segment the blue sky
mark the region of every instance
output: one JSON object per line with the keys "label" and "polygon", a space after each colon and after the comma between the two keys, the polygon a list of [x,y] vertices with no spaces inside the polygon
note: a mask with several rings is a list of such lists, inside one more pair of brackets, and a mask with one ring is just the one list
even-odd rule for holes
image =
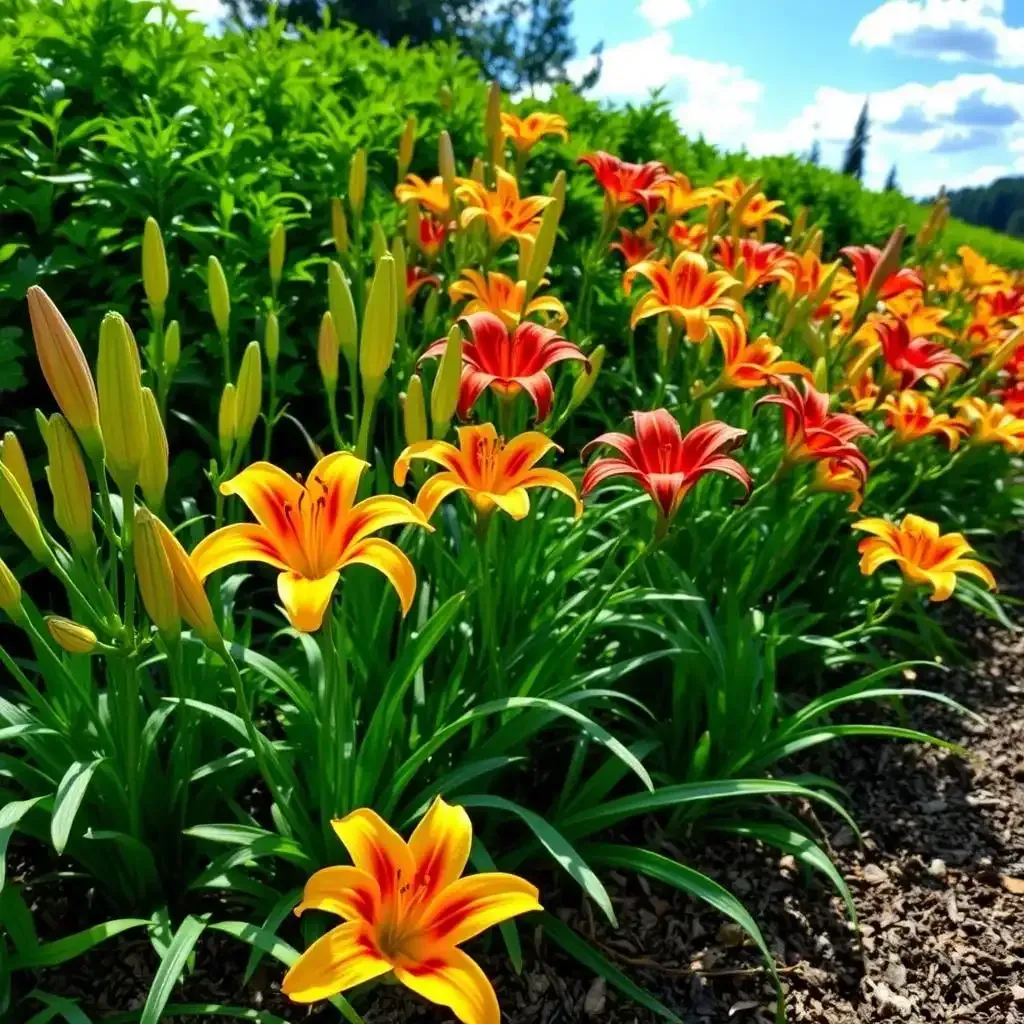
{"label": "blue sky", "polygon": [[[591,95],[614,102],[640,101],[659,85],[684,130],[730,148],[744,146],[753,153],[807,152],[814,137],[820,141],[823,164],[838,165],[864,98],[869,98],[872,128],[866,183],[879,188],[894,162],[901,188],[914,195],[932,194],[941,186],[984,184],[1003,174],[1024,173],[1024,0],[575,0],[574,29],[580,55],[604,41],[604,72]],[[574,76],[586,71],[589,61],[583,55],[569,69]]]}

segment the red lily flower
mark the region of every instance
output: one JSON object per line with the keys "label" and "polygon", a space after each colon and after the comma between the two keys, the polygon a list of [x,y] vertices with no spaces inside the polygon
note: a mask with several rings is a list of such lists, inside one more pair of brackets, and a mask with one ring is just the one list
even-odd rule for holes
{"label": "red lily flower", "polygon": [[664,164],[656,161],[639,164],[626,162],[604,151],[582,155],[577,162],[588,164],[592,169],[598,182],[605,191],[607,197],[617,208],[624,208],[641,203],[649,215],[663,200],[663,196],[650,190],[655,182],[671,176]]}
{"label": "red lily flower", "polygon": [[1018,380],[1013,382],[1001,391],[994,392],[993,396],[1003,405],[1007,412],[1018,418],[1024,418],[1024,381]]}
{"label": "red lily flower", "polygon": [[899,376],[899,386],[901,390],[914,387],[921,380],[930,377],[944,383],[950,367],[967,368],[967,363],[943,345],[921,337],[912,337],[907,321],[898,317],[880,317],[871,321],[871,326],[880,344],[888,369]]}
{"label": "red lily flower", "polygon": [[1024,312],[1024,290],[1018,289],[1003,290],[983,294],[978,301],[979,311],[983,313],[980,319],[989,319],[998,320],[1016,316]]}
{"label": "red lily flower", "polygon": [[[840,251],[843,255],[847,256],[853,266],[858,292],[862,298],[866,295],[872,276],[882,256],[882,252],[874,245],[844,247]],[[885,281],[877,283],[876,299],[885,300],[910,290],[925,291],[926,284],[918,269],[902,268],[890,275]]]}
{"label": "red lily flower", "polygon": [[418,234],[417,245],[420,250],[429,260],[433,260],[444,246],[449,228],[445,221],[427,216],[421,216],[418,226]]}
{"label": "red lily flower", "polygon": [[719,236],[715,240],[715,260],[743,285],[744,293],[748,293],[756,287],[774,282],[781,282],[790,287],[794,287],[796,276],[801,272],[798,258],[778,243],[766,243],[750,238],[741,239],[736,247],[730,239]]}
{"label": "red lily flower", "polygon": [[[571,359],[590,364],[582,351],[555,331],[529,321],[520,323],[512,334],[497,316],[489,312],[478,312],[461,317],[459,322],[468,328],[472,338],[462,344],[463,363],[457,412],[465,420],[481,394],[489,387],[499,395],[511,398],[525,391],[534,403],[538,422],[547,419],[553,399],[553,385],[545,370],[554,363]],[[447,344],[447,338],[441,338],[426,350],[421,359],[441,356]]]}
{"label": "red lily flower", "polygon": [[609,248],[620,252],[625,259],[628,268],[644,260],[653,252],[655,247],[643,229],[635,232],[623,227],[618,229],[622,240],[610,244]]}
{"label": "red lily flower", "polygon": [[683,500],[702,475],[711,472],[720,472],[737,480],[749,495],[751,479],[746,469],[728,454],[742,444],[747,432],[716,420],[703,423],[683,436],[679,424],[665,408],[649,412],[633,412],[634,437],[616,431],[602,434],[584,447],[581,455],[584,460],[597,446],[606,445],[620,452],[621,458],[599,458],[587,467],[582,483],[581,493],[584,497],[605,480],[617,476],[626,476],[636,480],[657,504],[660,522],[659,531],[663,532],[677,512]]}
{"label": "red lily flower", "polygon": [[405,304],[411,306],[419,289],[428,285],[439,287],[441,282],[437,276],[418,266],[407,266],[406,273]]}
{"label": "red lily flower", "polygon": [[867,457],[852,443],[856,437],[875,434],[873,430],[854,415],[829,412],[829,395],[818,391],[804,379],[802,392],[789,378],[779,377],[775,382],[780,394],[763,397],[754,405],[775,404],[783,407],[785,446],[784,461],[790,464],[822,459],[835,459],[866,479],[868,469]]}

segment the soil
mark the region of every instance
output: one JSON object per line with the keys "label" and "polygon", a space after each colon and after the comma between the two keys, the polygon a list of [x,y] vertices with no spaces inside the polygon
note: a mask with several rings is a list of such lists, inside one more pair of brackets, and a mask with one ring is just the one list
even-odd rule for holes
{"label": "soil", "polygon": [[[789,1021],[834,1024],[889,1021],[1024,1024],[1024,635],[957,612],[948,627],[967,641],[975,660],[946,674],[921,674],[914,685],[939,689],[982,714],[984,725],[923,701],[906,706],[906,724],[970,748],[970,760],[936,748],[882,741],[845,741],[804,760],[800,768],[828,775],[846,788],[852,815],[863,830],[860,844],[845,825],[824,822],[830,852],[854,893],[860,920],[856,932],[847,924],[841,902],[818,874],[810,878],[794,861],[756,843],[712,834],[675,846],[649,821],[644,830],[645,843],[713,877],[739,896],[759,923],[784,977]],[[545,902],[632,978],[691,1024],[734,1020],[770,1024],[775,1018],[775,991],[749,942],[719,915],[669,887],[612,872],[605,876],[621,926],[613,931],[569,887],[543,893]],[[525,966],[516,976],[496,945],[479,939],[468,947],[492,977],[508,1024],[583,1022],[637,1024],[658,1020],[522,925]],[[40,972],[38,989],[79,998],[84,1009],[98,1018],[112,1011],[140,1010],[157,961],[148,942],[127,934],[62,967]],[[334,1021],[334,1011],[290,1005],[280,994],[278,966],[264,961],[244,991],[238,990],[248,951],[234,940],[207,932],[197,950],[195,971],[175,995],[175,1002],[215,1001],[270,1011],[290,1021]],[[366,1024],[441,1023],[451,1017],[394,986],[382,986],[360,1004]],[[43,933],[68,934],[67,921],[82,919],[81,902],[51,879],[28,890]],[[1024,556],[1002,575],[1024,581]],[[203,1014],[187,1018],[195,1022],[222,1019]],[[10,876],[29,873],[14,865]]]}

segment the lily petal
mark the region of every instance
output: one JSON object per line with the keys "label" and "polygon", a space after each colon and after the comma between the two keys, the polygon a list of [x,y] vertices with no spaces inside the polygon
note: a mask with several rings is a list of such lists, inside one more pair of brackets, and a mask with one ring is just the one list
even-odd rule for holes
{"label": "lily petal", "polygon": [[450,805],[438,796],[418,824],[408,842],[415,864],[414,892],[421,893],[425,903],[429,903],[436,894],[456,881],[461,875],[468,861],[472,840],[472,826],[467,812],[460,806]]}
{"label": "lily petal", "polygon": [[456,948],[436,950],[426,945],[421,959],[406,955],[395,961],[395,978],[428,1001],[448,1008],[464,1024],[500,1024],[500,1009],[492,985],[478,964],[464,952]]}
{"label": "lily petal", "polygon": [[266,527],[258,524],[241,523],[225,526],[204,538],[191,553],[190,558],[199,577],[203,579],[224,566],[246,561],[258,561],[283,570],[290,569],[285,554],[275,537]]}
{"label": "lily petal", "polygon": [[293,627],[301,632],[311,633],[319,629],[339,578],[339,573],[335,571],[330,572],[319,578],[311,579],[291,571],[281,573],[278,578],[278,593],[287,616]]}
{"label": "lily petal", "polygon": [[332,828],[347,850],[355,866],[377,880],[385,913],[393,906],[399,895],[399,889],[413,877],[415,867],[412,855],[406,842],[373,810],[365,808],[354,811],[344,818],[332,820]]}
{"label": "lily petal", "polygon": [[519,479],[519,484],[522,488],[539,487],[546,487],[551,488],[565,495],[573,500],[575,508],[574,514],[576,519],[582,515],[583,507],[572,481],[564,474],[555,470],[546,468],[531,469]]}
{"label": "lily petal", "polygon": [[395,544],[380,538],[367,538],[351,547],[345,554],[344,565],[361,564],[370,566],[381,572],[390,582],[398,594],[403,616],[409,613],[414,598],[416,586],[416,577],[414,568],[408,557]]}
{"label": "lily petal", "polygon": [[362,921],[372,925],[380,919],[381,894],[377,881],[367,872],[355,867],[336,865],[319,870],[310,877],[305,886],[302,900],[293,912],[298,916],[308,909],[322,910],[352,921]]}
{"label": "lily petal", "polygon": [[472,875],[461,878],[442,890],[426,910],[420,927],[422,935],[432,942],[459,945],[489,928],[518,915],[542,909],[538,899],[538,889],[522,878],[507,873],[492,872]]}
{"label": "lily petal", "polygon": [[429,478],[423,485],[417,495],[416,500],[417,505],[428,520],[432,517],[437,508],[444,499],[454,492],[468,489],[468,485],[459,476],[452,472],[440,472]]}
{"label": "lily petal", "polygon": [[295,1002],[309,1003],[325,999],[354,986],[381,976],[391,970],[392,965],[382,954],[372,939],[368,926],[362,922],[353,921],[334,928],[311,945],[300,957],[286,974],[281,985],[282,992]]}

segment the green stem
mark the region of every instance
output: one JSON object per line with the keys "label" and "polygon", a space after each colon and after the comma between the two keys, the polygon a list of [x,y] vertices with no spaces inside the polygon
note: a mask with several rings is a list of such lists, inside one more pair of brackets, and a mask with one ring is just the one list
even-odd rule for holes
{"label": "green stem", "polygon": [[224,383],[232,382],[231,359],[229,340],[228,332],[221,333],[221,340]]}
{"label": "green stem", "polygon": [[373,419],[377,396],[376,392],[367,389],[364,396],[364,403],[356,448],[356,453],[359,458],[365,460],[368,452]]}
{"label": "green stem", "polygon": [[344,445],[337,413],[336,388],[327,388],[326,395],[330,425],[335,448],[340,451]]}
{"label": "green stem", "polygon": [[277,414],[277,371],[276,364],[271,363],[269,369],[269,397],[264,444],[264,452],[263,457],[265,461],[269,461],[271,453],[272,436]]}
{"label": "green stem", "polygon": [[101,458],[94,460],[93,464],[99,490],[104,532],[111,547],[110,560],[110,590],[115,607],[119,602],[118,597],[119,590],[118,583],[117,552],[120,547],[120,541],[114,529],[111,497],[104,460]]}
{"label": "green stem", "polygon": [[122,561],[125,583],[125,596],[123,621],[129,646],[134,642],[135,591],[136,587],[133,553],[134,525],[134,482],[130,485],[121,489],[123,511],[122,534]]}
{"label": "green stem", "polygon": [[486,653],[488,668],[489,689],[493,698],[500,697],[500,679],[495,617],[496,606],[490,550],[491,544],[491,523],[494,512],[483,514],[477,512],[476,531],[478,551],[480,613],[483,627],[483,646]]}

